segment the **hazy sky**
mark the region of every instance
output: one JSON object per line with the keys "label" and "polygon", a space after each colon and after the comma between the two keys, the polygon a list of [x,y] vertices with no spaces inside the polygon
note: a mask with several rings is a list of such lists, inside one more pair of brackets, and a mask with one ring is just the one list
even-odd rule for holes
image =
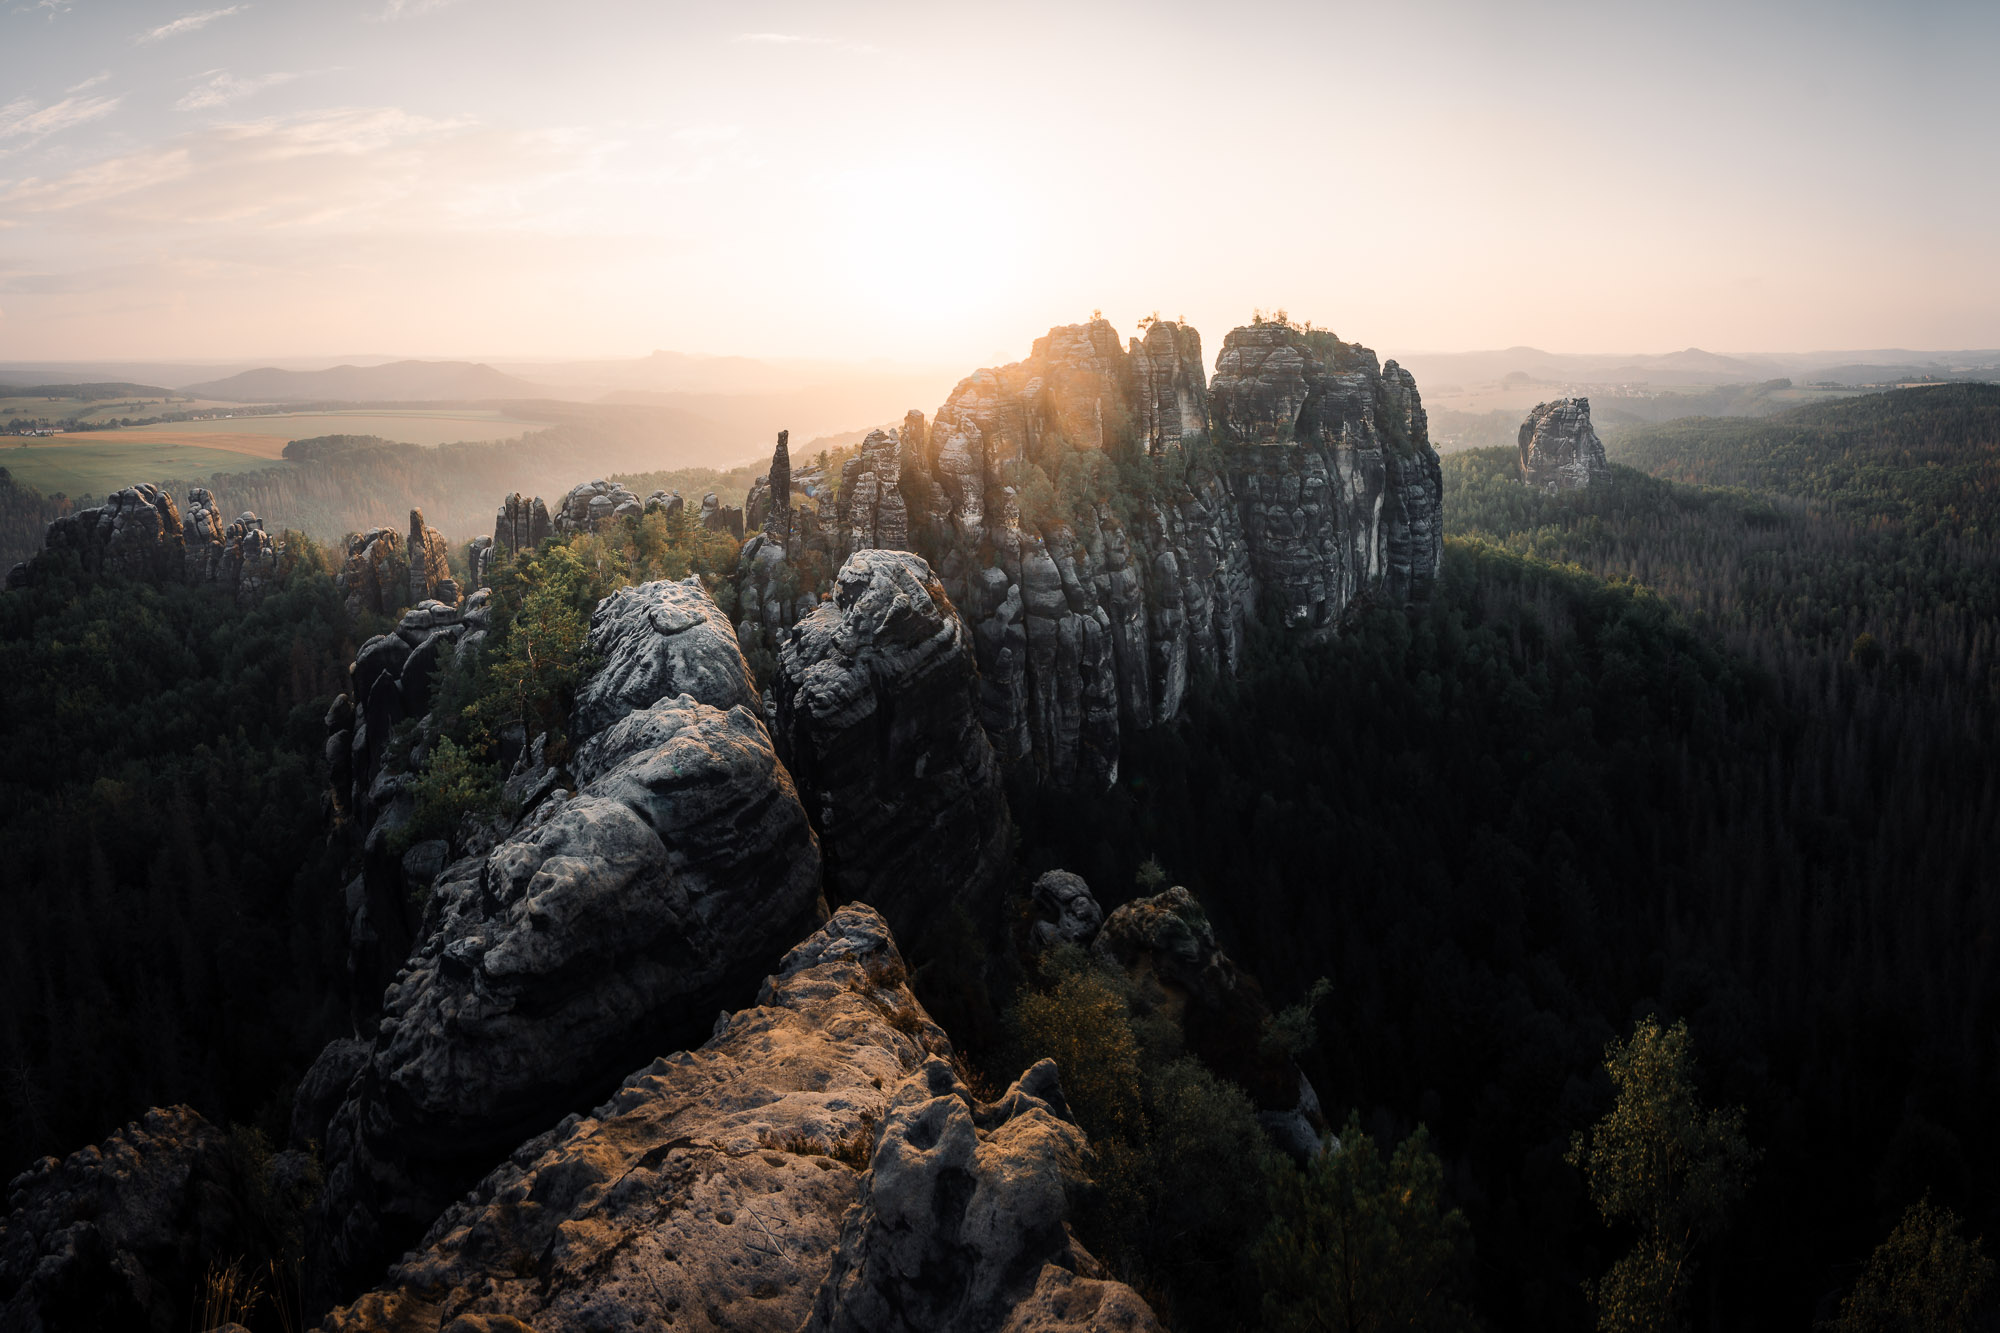
{"label": "hazy sky", "polygon": [[1187,316],[1214,345],[1255,306],[1282,307],[1389,352],[1536,345],[1558,351],[2000,347],[2000,4],[1383,4],[685,4],[611,0],[257,0],[239,4],[0,0],[0,359],[256,357],[350,352],[501,357],[639,355],[654,349],[959,363],[1022,355],[1032,335],[1100,308],[1125,327],[1150,311]]}

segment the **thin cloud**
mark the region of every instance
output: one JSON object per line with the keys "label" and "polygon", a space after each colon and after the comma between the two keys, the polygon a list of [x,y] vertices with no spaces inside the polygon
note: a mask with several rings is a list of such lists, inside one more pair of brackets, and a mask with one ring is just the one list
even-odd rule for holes
{"label": "thin cloud", "polygon": [[15,6],[13,13],[42,13],[51,22],[57,14],[68,11],[72,6],[72,0],[32,0],[32,2]]}
{"label": "thin cloud", "polygon": [[76,94],[107,81],[111,76],[110,71],[105,71],[84,80],[64,90],[69,94]]}
{"label": "thin cloud", "polygon": [[248,3],[212,10],[191,12],[136,36],[135,40],[144,43],[156,42],[197,30],[225,17],[241,12],[251,7]]}
{"label": "thin cloud", "polygon": [[0,142],[19,138],[31,142],[107,115],[120,104],[120,97],[71,97],[40,108],[29,99],[18,99],[0,107]]}
{"label": "thin cloud", "polygon": [[378,13],[371,17],[376,21],[392,21],[401,17],[418,15],[444,8],[457,2],[457,0],[387,0],[385,7]]}
{"label": "thin cloud", "polygon": [[772,32],[740,33],[734,40],[741,43],[772,45],[820,46],[837,48],[862,53],[873,53],[878,49],[871,45],[844,39],[815,35]]}
{"label": "thin cloud", "polygon": [[177,109],[187,111],[207,109],[225,106],[264,89],[288,82],[300,76],[291,72],[276,72],[259,76],[240,78],[225,71],[211,71],[203,76],[207,81],[191,89],[176,102]]}

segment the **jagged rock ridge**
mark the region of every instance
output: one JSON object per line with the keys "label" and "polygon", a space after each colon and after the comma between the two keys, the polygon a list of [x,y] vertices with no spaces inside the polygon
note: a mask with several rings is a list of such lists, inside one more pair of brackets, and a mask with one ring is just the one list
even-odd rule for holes
{"label": "jagged rock ridge", "polygon": [[[119,576],[154,583],[204,584],[226,588],[243,601],[254,600],[275,586],[282,546],[264,530],[261,518],[247,511],[225,522],[210,490],[191,488],[185,518],[167,491],[150,483],[140,483],[110,494],[103,503],[51,521],[44,538],[45,553],[72,553],[86,574]],[[26,586],[35,578],[36,560],[15,564],[6,577],[7,588]]]}
{"label": "jagged rock ridge", "polygon": [[1186,325],[1155,320],[1125,347],[1101,319],[1051,330],[1026,361],[968,376],[929,422],[912,411],[899,431],[874,431],[843,469],[837,499],[819,498],[817,518],[782,541],[752,539],[742,554],[739,631],[774,643],[817,602],[803,557],[818,551],[835,567],[858,549],[908,547],[926,556],[970,627],[980,674],[980,718],[1002,763],[1059,785],[1109,783],[1117,769],[1121,733],[1174,719],[1195,674],[1236,669],[1246,620],[1271,603],[1293,627],[1325,632],[1361,597],[1397,604],[1427,594],[1442,550],[1441,475],[1414,380],[1405,370],[1322,331],[1261,322],[1227,336],[1212,381],[1203,373],[1200,336]]}

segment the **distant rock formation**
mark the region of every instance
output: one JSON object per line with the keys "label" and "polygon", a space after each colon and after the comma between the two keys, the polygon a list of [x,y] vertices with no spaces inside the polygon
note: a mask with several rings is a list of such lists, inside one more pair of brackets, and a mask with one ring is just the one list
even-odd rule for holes
{"label": "distant rock formation", "polygon": [[459,586],[451,575],[448,557],[448,543],[441,533],[425,524],[421,510],[413,508],[410,512],[410,525],[407,550],[408,566],[408,606],[416,606],[428,601],[436,601],[448,606],[456,606],[460,599]]}
{"label": "distant rock formation", "polygon": [[968,634],[935,574],[921,557],[905,552],[862,550],[847,558],[830,598],[797,624],[783,640],[773,691],[780,747],[814,813],[825,858],[829,895],[836,901],[861,900],[881,910],[901,936],[914,943],[954,904],[979,917],[998,913],[997,882],[1008,861],[1010,825],[997,763],[978,719],[975,663]]}
{"label": "distant rock formation", "polygon": [[[746,674],[725,618],[713,614],[709,650],[735,658],[735,671],[710,669],[637,647],[632,656],[687,669],[667,682],[682,689],[720,683],[714,703],[686,693],[652,700],[583,738],[573,762],[578,791],[549,790],[498,846],[445,867],[430,887],[421,941],[387,992],[373,1045],[326,1130],[327,1183],[315,1224],[315,1249],[335,1290],[365,1282],[418,1237],[436,1214],[524,1139],[606,1094],[622,1072],[706,1027],[720,1003],[750,991],[770,960],[824,917],[817,841],[760,715],[739,702]],[[715,610],[695,584],[651,584],[634,599],[683,622]]]}
{"label": "distant rock formation", "polygon": [[[157,584],[184,583],[224,587],[242,601],[253,601],[275,586],[282,548],[263,528],[261,519],[247,511],[225,524],[211,492],[203,487],[190,489],[185,520],[169,493],[150,483],[140,483],[109,495],[103,504],[52,520],[45,535],[45,553],[73,555],[85,573],[129,578]],[[7,588],[26,586],[35,579],[37,560],[14,565],[6,579]]]}
{"label": "distant rock formation", "polygon": [[837,501],[820,495],[818,532],[781,552],[752,538],[740,564],[739,633],[775,645],[818,601],[807,557],[816,552],[835,567],[858,549],[908,547],[926,556],[970,628],[980,672],[982,722],[1002,763],[1059,786],[1109,784],[1117,770],[1121,734],[1174,719],[1195,674],[1236,670],[1244,625],[1260,606],[1275,603],[1290,626],[1330,633],[1348,607],[1364,597],[1394,605],[1428,594],[1442,550],[1441,473],[1412,376],[1325,332],[1266,322],[1235,330],[1225,340],[1212,382],[1203,374],[1199,334],[1182,324],[1156,320],[1126,347],[1102,319],[1051,330],[1024,363],[977,372],[960,383],[931,423],[912,411],[899,431],[875,431],[843,467]]}
{"label": "distant rock formation", "polygon": [[520,1146],[435,1222],[422,1248],[391,1269],[377,1288],[326,1319],[328,1333],[393,1328],[586,1329],[668,1322],[779,1333],[811,1328],[1022,1330],[1156,1329],[1151,1313],[1129,1288],[1085,1276],[1096,1268],[1068,1231],[1069,1197],[1083,1185],[1083,1136],[1069,1120],[1052,1065],[1037,1064],[996,1104],[980,1106],[950,1072],[951,1045],[909,990],[906,968],[883,918],[860,905],[845,907],[785,955],[750,1007],[722,1018],[705,1046],[652,1060],[587,1115],[570,1115]]}
{"label": "distant rock formation", "polygon": [[404,537],[394,529],[374,528],[365,533],[351,534],[347,537],[345,559],[336,580],[343,593],[346,608],[351,616],[366,613],[382,616],[393,615],[404,602],[409,583],[408,562],[403,550]]}
{"label": "distant rock formation", "polygon": [[1524,484],[1549,492],[1583,489],[1611,477],[1603,446],[1591,423],[1588,398],[1576,397],[1539,404],[1527,415],[1518,433],[1519,470]]}
{"label": "distant rock formation", "polygon": [[551,526],[554,534],[596,532],[615,520],[643,513],[644,504],[638,496],[621,484],[600,479],[576,486],[569,491],[554,511]]}

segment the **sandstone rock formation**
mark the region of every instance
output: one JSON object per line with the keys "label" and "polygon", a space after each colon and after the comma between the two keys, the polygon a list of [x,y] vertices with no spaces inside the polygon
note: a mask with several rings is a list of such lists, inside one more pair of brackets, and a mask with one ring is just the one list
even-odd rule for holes
{"label": "sandstone rock formation", "polygon": [[[185,519],[169,492],[146,482],[112,493],[104,503],[53,520],[45,536],[45,553],[71,553],[86,574],[119,576],[154,583],[185,583],[223,587],[243,601],[253,601],[276,584],[281,548],[254,513],[245,512],[225,524],[212,493],[205,488],[190,489]],[[16,565],[9,571],[5,587],[25,586],[35,578],[35,560]]]}
{"label": "sandstone rock formation", "polygon": [[1083,878],[1069,871],[1051,870],[1037,878],[1031,889],[1031,898],[1038,917],[1031,925],[1031,938],[1037,946],[1043,947],[1060,942],[1089,946],[1104,922],[1103,911]]}
{"label": "sandstone rock formation", "polygon": [[1128,1288],[1099,1280],[1065,1228],[1069,1188],[1077,1183],[1082,1136],[1067,1120],[1051,1066],[1037,1066],[997,1105],[978,1107],[950,1072],[951,1046],[909,991],[905,966],[880,915],[850,905],[789,952],[750,1007],[725,1017],[702,1048],[652,1060],[588,1115],[572,1115],[521,1146],[436,1221],[420,1250],[392,1268],[378,1288],[326,1319],[330,1333],[390,1328],[533,1328],[541,1332],[663,1325],[792,1333],[810,1318],[813,1327],[1153,1329],[1150,1313]]}
{"label": "sandstone rock formation", "polygon": [[747,544],[740,573],[739,633],[775,644],[820,592],[801,560],[816,550],[834,567],[858,549],[908,547],[926,556],[971,629],[980,672],[981,719],[1003,766],[1026,769],[1049,783],[1104,785],[1116,776],[1121,733],[1173,719],[1195,674],[1236,669],[1246,619],[1274,601],[1292,626],[1329,633],[1349,606],[1365,596],[1395,604],[1427,594],[1442,549],[1441,476],[1413,379],[1403,369],[1324,332],[1265,322],[1231,332],[1211,381],[1202,373],[1200,336],[1183,324],[1155,320],[1125,347],[1102,319],[1051,330],[1024,363],[978,372],[961,382],[931,423],[912,411],[899,431],[874,432],[843,469],[838,502],[819,501],[817,533],[782,550]]}
{"label": "sandstone rock formation", "polygon": [[915,940],[955,903],[980,917],[998,909],[995,887],[1007,859],[1010,827],[997,764],[978,719],[975,665],[968,636],[941,583],[921,557],[905,552],[862,550],[847,558],[832,594],[784,637],[773,692],[781,746],[814,814],[824,852],[829,893],[835,901],[860,900],[881,909],[904,939]]}
{"label": "sandstone rock formation", "polygon": [[430,600],[454,607],[459,602],[459,588],[451,576],[448,557],[448,544],[442,534],[425,524],[421,510],[413,508],[410,512],[410,527],[406,551],[408,562],[408,605],[415,607]]}
{"label": "sandstone rock formation", "polygon": [[[371,1021],[372,1003],[407,953],[415,924],[410,904],[413,885],[391,847],[396,833],[415,813],[405,774],[385,768],[390,738],[399,722],[425,714],[435,676],[448,654],[480,652],[488,631],[488,592],[480,589],[459,608],[428,600],[406,611],[395,630],[364,642],[351,665],[349,690],[333,703],[325,720],[328,736],[324,750],[334,804],[362,832],[362,873],[350,884],[345,904],[349,935],[348,968],[352,993],[365,1010],[355,1017],[364,1024]],[[419,765],[425,752],[421,735],[411,757]]]}
{"label": "sandstone rock formation", "polygon": [[1588,399],[1577,397],[1539,404],[1530,412],[1517,433],[1520,475],[1525,484],[1549,492],[1582,489],[1610,478],[1610,471],[1602,443],[1592,427]]}
{"label": "sandstone rock formation", "polygon": [[516,491],[504,498],[496,512],[492,543],[495,551],[511,557],[523,550],[534,550],[553,533],[549,511],[540,496],[530,498]]}
{"label": "sandstone rock formation", "polygon": [[409,581],[408,560],[403,551],[403,536],[394,529],[376,528],[360,534],[350,534],[347,539],[345,560],[337,577],[349,614],[393,615],[405,602]]}
{"label": "sandstone rock formation", "polygon": [[761,713],[761,703],[731,624],[709,594],[698,575],[679,581],[659,581],[620,589],[600,602],[590,617],[589,650],[601,663],[577,692],[572,740],[580,744],[633,711],[684,693],[723,711],[740,705]]}
{"label": "sandstone rock formation", "polygon": [[210,1261],[228,1263],[249,1245],[252,1221],[246,1214],[242,1177],[249,1164],[233,1159],[226,1136],[186,1106],[153,1109],[96,1145],[80,1149],[62,1160],[47,1156],[9,1183],[6,1218],[0,1221],[0,1326],[17,1333],[60,1333],[81,1329],[154,1330],[173,1333],[190,1326],[199,1285]]}
{"label": "sandstone rock formation", "polygon": [[621,484],[598,479],[573,487],[556,508],[552,516],[551,525],[553,533],[596,532],[612,521],[642,513],[644,505],[639,497]]}
{"label": "sandstone rock formation", "polygon": [[332,1294],[365,1283],[423,1231],[440,1210],[527,1137],[605,1095],[624,1071],[704,1030],[719,1005],[750,991],[767,962],[824,917],[818,850],[810,826],[760,717],[741,705],[726,712],[683,694],[625,716],[590,743],[585,784],[573,795],[557,790],[491,853],[454,862],[433,884],[425,914],[425,937],[386,994],[374,1045],[326,1131],[327,1185],[314,1220],[315,1252]]}

